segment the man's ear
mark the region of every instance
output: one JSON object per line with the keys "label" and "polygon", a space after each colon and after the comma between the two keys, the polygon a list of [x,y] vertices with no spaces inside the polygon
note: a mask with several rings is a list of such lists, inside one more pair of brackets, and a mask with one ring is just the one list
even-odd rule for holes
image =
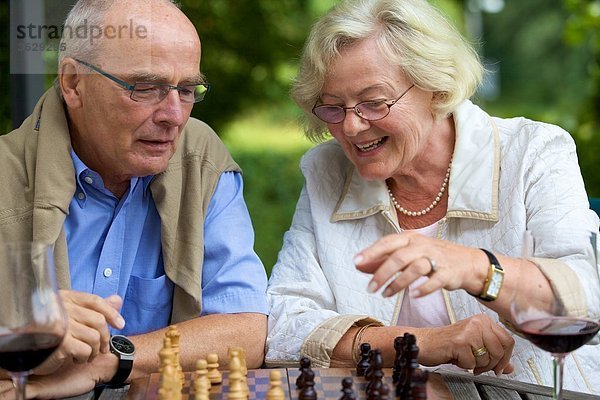
{"label": "man's ear", "polygon": [[64,100],[68,108],[73,109],[80,108],[82,105],[82,94],[80,90],[81,89],[80,85],[82,76],[80,65],[73,58],[66,58],[61,61],[59,67],[58,80]]}

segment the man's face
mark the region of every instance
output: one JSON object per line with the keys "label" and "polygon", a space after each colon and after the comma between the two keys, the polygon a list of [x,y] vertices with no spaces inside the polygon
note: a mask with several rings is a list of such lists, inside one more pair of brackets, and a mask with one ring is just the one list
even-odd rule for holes
{"label": "man's face", "polygon": [[[190,115],[193,104],[180,102],[178,90],[172,90],[160,103],[152,104],[133,101],[128,90],[84,66],[79,64],[78,71],[83,74],[78,86],[81,93],[81,106],[68,112],[72,120],[71,135],[74,149],[86,165],[101,175],[107,187],[127,181],[133,176],[148,176],[164,171],[177,146],[180,134]],[[128,32],[115,39],[104,38],[101,44],[100,55],[96,60],[85,60],[128,83],[143,82],[167,83],[175,86],[199,82],[200,44],[195,28],[181,12],[171,5],[152,2],[150,7],[141,7],[134,2],[115,3],[108,14],[105,22],[115,26],[132,24],[145,27],[146,34],[132,35]]]}

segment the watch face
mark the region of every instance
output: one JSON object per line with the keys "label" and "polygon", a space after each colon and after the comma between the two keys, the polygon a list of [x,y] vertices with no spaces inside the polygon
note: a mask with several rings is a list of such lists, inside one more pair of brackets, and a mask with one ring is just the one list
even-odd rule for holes
{"label": "watch face", "polygon": [[503,271],[501,271],[495,270],[494,274],[492,276],[488,291],[488,295],[495,298],[497,297],[499,293],[503,283],[504,275]]}
{"label": "watch face", "polygon": [[123,336],[119,335],[116,335],[111,338],[111,341],[114,348],[118,351],[124,354],[132,354],[136,351],[133,344],[130,340]]}

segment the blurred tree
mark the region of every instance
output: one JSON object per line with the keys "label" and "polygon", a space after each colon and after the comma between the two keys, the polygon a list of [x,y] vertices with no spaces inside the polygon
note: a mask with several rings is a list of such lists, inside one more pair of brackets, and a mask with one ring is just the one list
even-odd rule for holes
{"label": "blurred tree", "polygon": [[571,132],[575,127],[576,116],[583,104],[581,94],[586,91],[586,63],[589,58],[589,51],[584,48],[571,48],[563,41],[563,34],[569,15],[560,2],[549,2],[545,0],[529,0],[525,2],[507,1],[502,13],[494,14],[484,14],[485,40],[483,44],[486,58],[496,61],[500,69],[501,96],[496,101],[485,104],[491,111],[506,116],[524,115],[528,117],[560,124]]}
{"label": "blurred tree", "polygon": [[584,47],[590,51],[591,56],[585,66],[588,74],[586,89],[583,93],[584,103],[578,115],[577,123],[578,127],[575,136],[579,146],[580,161],[589,195],[595,197],[600,197],[600,174],[598,170],[598,163],[600,151],[600,0],[564,0],[565,7],[571,14],[567,22],[565,33],[565,41],[573,47]]}
{"label": "blurred tree", "polygon": [[213,86],[214,92],[210,93],[206,100],[195,108],[193,114],[210,124],[218,131],[238,114],[264,107],[278,107],[271,114],[282,116],[290,116],[297,112],[287,100],[289,87],[295,73],[297,61],[306,35],[314,18],[334,1],[278,0],[214,0],[208,1],[182,0],[182,9],[195,24],[202,39],[202,54],[201,69]]}

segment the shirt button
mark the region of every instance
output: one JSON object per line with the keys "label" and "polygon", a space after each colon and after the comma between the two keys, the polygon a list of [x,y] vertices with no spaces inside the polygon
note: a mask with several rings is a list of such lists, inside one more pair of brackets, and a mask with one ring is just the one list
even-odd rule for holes
{"label": "shirt button", "polygon": [[103,271],[103,273],[104,277],[108,278],[109,277],[112,275],[112,269],[110,268],[105,268]]}
{"label": "shirt button", "polygon": [[93,183],[93,179],[91,177],[87,176],[85,178],[84,176],[84,181],[89,184],[92,184]]}
{"label": "shirt button", "polygon": [[85,194],[81,192],[80,191],[77,195],[78,199],[80,200],[84,200],[85,198]]}

